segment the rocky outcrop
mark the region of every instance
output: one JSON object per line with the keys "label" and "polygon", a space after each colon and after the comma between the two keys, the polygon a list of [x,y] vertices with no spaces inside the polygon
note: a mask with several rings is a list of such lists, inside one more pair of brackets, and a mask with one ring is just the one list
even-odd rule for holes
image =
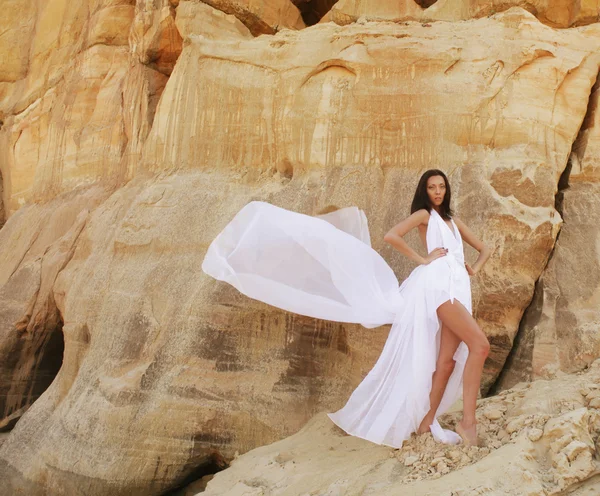
{"label": "rocky outcrop", "polygon": [[598,104],[600,83],[596,83],[590,97],[588,111],[578,137],[574,144],[568,167],[564,174],[558,205],[564,218],[564,222],[550,262],[538,282],[533,300],[524,317],[518,339],[498,384],[500,388],[510,387],[518,382],[541,378],[550,378],[561,372],[572,372],[584,369],[600,355],[600,319],[598,315],[598,303],[600,296],[600,274],[598,248],[600,208],[596,203],[600,193],[600,114]]}
{"label": "rocky outcrop", "polygon": [[[600,489],[600,465],[598,458],[600,447],[600,361],[586,374],[548,381],[538,381],[479,402],[478,415],[483,447],[446,446],[435,443],[429,434],[411,438],[401,449],[396,450],[346,435],[323,415],[316,416],[297,434],[274,444],[256,449],[235,459],[229,468],[215,475],[201,494],[208,496],[231,494],[259,495],[264,494],[344,494],[358,491],[382,495],[410,494],[415,495],[485,494],[490,496],[512,494],[537,496],[579,494],[596,494]],[[451,413],[443,420],[451,424],[455,419]]]}
{"label": "rocky outcrop", "polygon": [[127,123],[132,121],[125,115],[131,107],[124,106],[123,85],[131,68],[128,50],[128,34],[136,10],[129,0],[97,2],[91,0],[79,2],[74,7],[63,0],[52,0],[43,4],[28,0],[11,11],[12,24],[7,35],[0,38],[7,43],[0,46],[2,54],[15,51],[15,47],[8,44],[13,37],[18,39],[17,52],[27,53],[28,57],[18,57],[20,66],[8,64],[6,73],[0,72],[0,118],[3,122],[0,132],[0,170],[2,174],[4,207],[9,217],[27,202],[51,199],[59,194],[100,181],[117,184],[126,178],[121,163],[128,142]]}
{"label": "rocky outcrop", "polygon": [[368,21],[391,21],[395,22],[413,20],[424,22],[437,21],[457,21],[490,16],[507,10],[513,7],[519,7],[527,10],[538,18],[542,22],[553,27],[563,28],[594,23],[598,21],[600,14],[600,5],[597,0],[487,0],[475,2],[470,0],[404,0],[393,2],[389,2],[385,0],[338,0],[320,22],[332,21],[343,25],[354,22],[361,18]]}
{"label": "rocky outcrop", "polygon": [[[286,189],[286,184],[306,184],[305,188],[333,187],[335,192],[305,211],[315,213],[329,206],[360,205],[369,217],[374,246],[388,258],[402,279],[413,267],[381,242],[384,232],[407,212],[417,174],[427,168],[438,165],[449,172],[458,194],[457,211],[497,252],[475,284],[476,314],[494,344],[492,357],[488,364],[486,383],[492,382],[504,363],[523,312],[532,297],[534,284],[547,262],[561,221],[554,208],[557,185],[586,112],[589,94],[598,73],[599,56],[585,50],[600,40],[595,29],[565,32],[550,29],[522,10],[513,10],[498,18],[458,24],[440,23],[433,26],[380,24],[350,25],[341,29],[326,23],[301,32],[287,31],[269,39],[215,41],[189,34],[190,42],[185,48],[158,107],[156,120],[147,140],[141,167],[153,172],[191,170],[227,171],[241,175],[247,183],[272,180],[273,199],[281,197],[281,204],[294,209],[301,204]],[[553,46],[560,36],[560,49]],[[527,39],[518,37],[527,30]]]}
{"label": "rocky outcrop", "polygon": [[[202,2],[224,13],[233,15],[241,21],[255,37],[261,34],[273,34],[282,29],[301,29],[305,27],[301,14],[297,7],[290,0],[274,0],[257,2],[252,0],[202,0]],[[201,0],[193,0],[198,3]]]}
{"label": "rocky outcrop", "polygon": [[2,331],[0,346],[0,430],[10,428],[53,381],[63,362],[63,318],[57,307],[54,295],[54,286],[56,278],[70,260],[89,213],[88,208],[106,199],[106,194],[100,190],[89,190],[84,194],[58,199],[46,206],[32,205],[20,209],[0,232],[0,244],[3,248],[0,258],[0,327]]}
{"label": "rocky outcrop", "polygon": [[[482,274],[473,280],[476,317],[494,344],[485,372],[486,385],[495,380],[509,352],[522,315],[551,254],[562,220],[555,208],[555,195],[586,115],[590,116],[588,100],[600,66],[598,27],[552,30],[521,9],[461,23],[356,23],[344,27],[324,23],[300,31],[281,29],[275,36],[255,36],[258,24],[227,1],[217,9],[196,1],[87,1],[69,9],[63,0],[53,0],[44,6],[28,3],[14,20],[31,39],[18,41],[0,79],[0,163],[8,221],[0,232],[2,285],[0,289],[0,358],[9,357],[1,376],[7,426],[23,415],[0,448],[0,475],[7,491],[33,494],[161,494],[235,455],[297,432],[315,413],[337,409],[377,360],[388,328],[369,329],[295,316],[252,301],[199,271],[208,243],[246,202],[257,198],[311,215],[353,204],[367,211],[373,243],[402,279],[414,267],[382,242],[384,232],[407,213],[417,176],[427,168],[439,166],[449,172],[457,215],[496,251]],[[44,372],[46,383],[37,386],[33,377],[53,335],[64,349],[61,368],[43,396],[31,404],[57,371]],[[279,31],[283,3],[245,4],[245,13],[257,7],[268,29]],[[559,446],[557,464],[586,450]],[[453,465],[448,452],[434,466]],[[564,475],[564,488],[572,487],[574,476]],[[549,420],[536,416],[534,426],[540,428]],[[592,411],[582,396],[578,407]],[[500,404],[491,416],[505,416]],[[17,40],[12,26],[5,36]],[[566,190],[564,214],[569,220]]]}
{"label": "rocky outcrop", "polygon": [[134,20],[131,29],[129,40],[130,47],[141,63],[165,75],[170,75],[182,49],[182,38],[175,24],[176,12],[176,6],[180,4],[178,0],[163,0],[156,5],[156,2],[150,3],[144,0],[137,0]]}
{"label": "rocky outcrop", "polygon": [[[148,182],[135,180],[119,190],[90,214],[72,257],[54,283],[54,300],[64,322],[64,361],[56,379],[19,422],[0,450],[0,473],[12,491],[27,490],[31,495],[47,491],[63,494],[101,494],[158,494],[184,480],[190,472],[212,463],[216,450],[226,458],[297,431],[317,411],[331,409],[349,394],[349,385],[343,378],[350,376],[355,383],[368,369],[379,351],[368,342],[384,343],[386,327],[365,333],[360,328],[289,315],[245,298],[215,284],[199,270],[205,249],[229,216],[253,196],[266,194],[269,184],[248,188],[201,173],[188,173]],[[99,460],[106,456],[115,462],[82,464],[80,460]],[[3,229],[11,229],[12,217]],[[301,197],[299,188],[293,196]]]}
{"label": "rocky outcrop", "polygon": [[338,0],[291,0],[298,8],[301,12],[305,23],[310,26],[315,24],[324,17],[331,8]]}

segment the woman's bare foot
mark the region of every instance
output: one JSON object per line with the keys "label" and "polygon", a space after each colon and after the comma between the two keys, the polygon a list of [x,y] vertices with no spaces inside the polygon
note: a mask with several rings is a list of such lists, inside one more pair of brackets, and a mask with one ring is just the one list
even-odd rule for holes
{"label": "woman's bare foot", "polygon": [[418,429],[417,430],[417,434],[423,434],[429,432],[430,432],[430,425],[432,424],[433,420],[426,416],[422,421]]}
{"label": "woman's bare foot", "polygon": [[455,429],[456,433],[461,437],[465,446],[478,446],[477,428],[477,424],[475,422],[469,425],[464,424],[462,420],[456,424]]}

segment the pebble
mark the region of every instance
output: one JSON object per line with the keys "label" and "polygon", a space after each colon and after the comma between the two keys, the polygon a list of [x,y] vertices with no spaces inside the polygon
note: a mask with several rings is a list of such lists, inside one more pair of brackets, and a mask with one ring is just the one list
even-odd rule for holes
{"label": "pebble", "polygon": [[588,406],[591,408],[600,409],[600,397],[596,397],[598,398],[594,398],[589,402]]}
{"label": "pebble", "polygon": [[523,423],[522,419],[518,418],[513,420],[508,423],[505,429],[508,434],[512,434],[516,432],[521,428]]}
{"label": "pebble", "polygon": [[484,411],[484,415],[488,420],[492,420],[492,421],[500,419],[503,415],[502,411],[498,409],[492,408],[494,409],[489,409]]}
{"label": "pebble", "polygon": [[589,450],[589,447],[584,443],[578,440],[574,440],[562,450],[567,457],[570,462],[573,462],[579,455],[581,453]]}
{"label": "pebble", "polygon": [[454,461],[456,461],[460,459],[462,455],[461,451],[457,449],[456,449],[449,451],[448,456]]}
{"label": "pebble", "polygon": [[542,438],[543,433],[544,432],[540,429],[537,428],[533,428],[528,431],[528,438],[533,442],[537,441]]}

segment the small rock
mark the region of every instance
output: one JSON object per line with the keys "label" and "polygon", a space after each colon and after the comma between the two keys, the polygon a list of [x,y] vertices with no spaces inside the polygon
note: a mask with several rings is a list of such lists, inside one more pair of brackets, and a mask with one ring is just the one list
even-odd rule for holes
{"label": "small rock", "polygon": [[493,408],[491,409],[486,409],[483,414],[488,419],[493,421],[502,418],[503,414],[499,409]]}
{"label": "small rock", "polygon": [[451,460],[456,461],[460,459],[462,455],[460,451],[458,449],[454,449],[450,451],[449,451],[448,455]]}
{"label": "small rock", "polygon": [[468,454],[471,458],[477,455],[480,449],[480,447],[476,446],[470,446],[468,449]]}
{"label": "small rock", "polygon": [[502,445],[502,443],[498,440],[494,440],[490,442],[489,445],[491,448],[496,449],[500,448]]}
{"label": "small rock", "polygon": [[511,420],[507,425],[505,429],[508,434],[512,434],[518,431],[522,426],[522,419],[518,418]]}
{"label": "small rock", "polygon": [[404,465],[408,467],[413,465],[418,461],[418,457],[416,456],[409,456],[404,459]]}
{"label": "small rock", "polygon": [[589,447],[584,443],[578,440],[574,440],[561,451],[568,457],[569,462],[573,462],[582,452],[589,451]]}
{"label": "small rock", "polygon": [[444,474],[446,474],[450,472],[450,471],[447,465],[443,461],[439,463],[438,463],[436,467],[436,469],[437,473]]}
{"label": "small rock", "polygon": [[528,438],[533,442],[537,441],[542,437],[543,433],[544,432],[540,429],[536,428],[533,428],[528,431]]}
{"label": "small rock", "polygon": [[595,397],[597,398],[594,398],[589,402],[588,407],[598,409],[600,409],[600,397]]}
{"label": "small rock", "polygon": [[[550,448],[553,453],[558,453],[563,451],[573,440],[571,434],[568,433],[557,439],[550,444]],[[549,434],[550,435],[554,434],[551,431]]]}

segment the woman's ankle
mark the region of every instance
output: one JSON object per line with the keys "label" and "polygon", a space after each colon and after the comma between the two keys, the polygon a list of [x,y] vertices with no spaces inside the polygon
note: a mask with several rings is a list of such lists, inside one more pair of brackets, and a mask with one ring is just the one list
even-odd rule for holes
{"label": "woman's ankle", "polygon": [[468,428],[472,427],[477,425],[476,419],[473,418],[473,419],[463,417],[463,418],[460,422],[463,427]]}

